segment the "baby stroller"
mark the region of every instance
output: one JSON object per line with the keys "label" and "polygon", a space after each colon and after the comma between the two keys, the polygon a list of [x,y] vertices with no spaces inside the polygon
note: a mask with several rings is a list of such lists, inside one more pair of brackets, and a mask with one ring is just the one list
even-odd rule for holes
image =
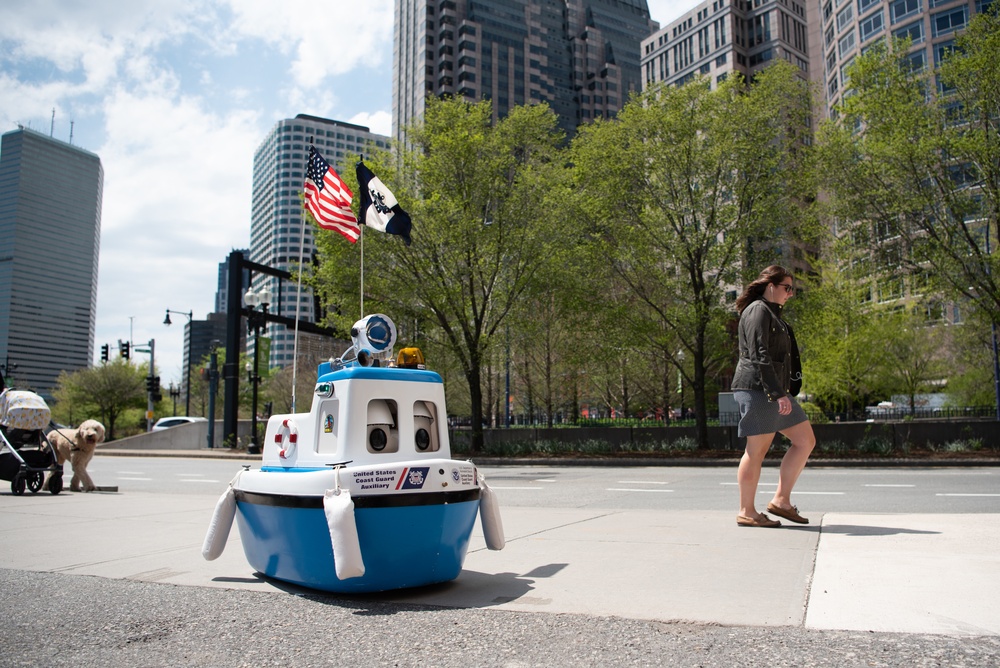
{"label": "baby stroller", "polygon": [[43,398],[33,392],[4,389],[0,394],[0,479],[11,481],[11,490],[14,495],[22,495],[26,488],[35,494],[44,486],[46,473],[51,472],[48,489],[54,496],[63,489],[63,467],[57,463],[56,453],[43,431],[50,423],[51,413]]}

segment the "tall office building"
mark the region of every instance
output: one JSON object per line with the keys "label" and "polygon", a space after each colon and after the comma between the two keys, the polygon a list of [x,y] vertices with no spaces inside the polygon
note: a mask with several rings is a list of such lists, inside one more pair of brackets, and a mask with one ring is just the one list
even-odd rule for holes
{"label": "tall office building", "polygon": [[798,67],[804,78],[808,78],[810,69],[808,34],[809,3],[796,0],[705,0],[680,18],[643,41],[641,61],[644,88],[655,82],[666,82],[672,85],[683,85],[698,76],[708,76],[713,87],[735,70],[748,78],[777,58],[783,58]]}
{"label": "tall office building", "polygon": [[[253,169],[250,261],[274,268],[294,272],[300,257],[309,264],[315,252],[314,227],[305,220],[300,197],[305,177],[305,169],[311,141],[330,164],[354,190],[356,186],[352,165],[341,164],[347,155],[388,148],[390,138],[370,132],[368,127],[300,114],[294,118],[278,121],[255,151]],[[314,298],[310,289],[302,287],[300,295],[295,280],[282,280],[262,275],[254,275],[252,288],[257,291],[266,286],[273,296],[268,311],[285,316],[315,322]],[[264,336],[270,337],[270,366],[285,366],[293,362],[294,333],[282,325],[268,324]],[[311,335],[300,333],[300,348],[303,340]],[[253,344],[249,341],[247,348],[252,352]]]}
{"label": "tall office building", "polygon": [[560,127],[571,137],[578,125],[600,117],[612,117],[623,107],[630,93],[641,89],[639,42],[659,27],[650,17],[646,0],[396,0],[394,22],[393,97],[393,132],[396,139],[403,141],[406,127],[423,116],[427,96],[461,96],[471,101],[492,100],[495,119],[505,116],[513,106],[546,102],[558,116]]}
{"label": "tall office building", "polygon": [[850,90],[847,70],[857,55],[867,49],[870,45],[891,35],[897,38],[911,38],[912,44],[908,56],[912,69],[920,71],[939,66],[946,53],[954,47],[956,35],[967,25],[972,15],[986,11],[994,0],[820,0],[821,19],[817,21],[822,36],[823,70],[826,76],[822,80],[826,103],[823,111],[826,118],[835,116],[835,107]]}
{"label": "tall office building", "polygon": [[28,388],[50,399],[60,372],[88,368],[93,361],[103,179],[103,168],[98,155],[26,128],[5,133],[0,141],[0,360],[10,384]]}

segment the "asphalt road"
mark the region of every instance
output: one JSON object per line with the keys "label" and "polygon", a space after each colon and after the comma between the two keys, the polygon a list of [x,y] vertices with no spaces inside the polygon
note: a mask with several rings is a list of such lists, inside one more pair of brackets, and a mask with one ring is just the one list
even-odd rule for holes
{"label": "asphalt road", "polygon": [[[491,487],[497,491],[504,506],[526,507],[678,510],[736,510],[737,491],[735,467],[552,467],[482,467]],[[1000,468],[926,467],[845,469],[808,467],[798,482],[793,500],[804,514],[819,512],[937,513],[1000,513]],[[125,457],[96,457],[88,468],[97,485],[118,486],[121,491],[191,494],[220,494],[240,467],[239,462],[205,459]],[[758,494],[764,507],[777,484],[777,468],[764,468]],[[251,466],[259,467],[259,461],[247,461]]]}

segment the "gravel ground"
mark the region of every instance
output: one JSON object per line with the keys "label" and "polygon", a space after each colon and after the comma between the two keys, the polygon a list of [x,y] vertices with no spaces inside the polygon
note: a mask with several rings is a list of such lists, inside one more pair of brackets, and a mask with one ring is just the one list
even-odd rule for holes
{"label": "gravel ground", "polygon": [[345,666],[704,666],[898,666],[1000,666],[1000,638],[823,631],[795,628],[739,627],[552,614],[517,613],[491,609],[455,609],[393,604],[374,599],[198,588],[135,581],[0,569],[0,666],[147,667],[170,666],[252,667]]}

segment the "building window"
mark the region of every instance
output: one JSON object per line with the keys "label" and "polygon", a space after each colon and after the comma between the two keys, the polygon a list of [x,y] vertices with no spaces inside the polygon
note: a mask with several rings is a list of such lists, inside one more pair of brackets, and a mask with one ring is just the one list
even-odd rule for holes
{"label": "building window", "polygon": [[962,28],[966,25],[968,8],[967,6],[962,6],[952,10],[932,15],[932,36],[935,37],[951,33]]}
{"label": "building window", "polygon": [[849,82],[848,69],[853,65],[854,59],[853,57],[845,63],[841,68],[841,79],[846,88]]}
{"label": "building window", "polygon": [[893,24],[901,20],[920,12],[922,7],[920,0],[897,0],[889,5],[890,14],[890,19]]}
{"label": "building window", "polygon": [[843,37],[841,38],[838,44],[838,49],[841,60],[856,47],[855,33],[853,29]]}
{"label": "building window", "polygon": [[828,95],[831,99],[835,96],[838,91],[838,80],[837,76],[835,76],[829,80],[828,85]]}
{"label": "building window", "polygon": [[881,0],[858,0],[858,15],[861,16],[869,9],[876,5],[881,3]]}
{"label": "building window", "polygon": [[933,46],[934,52],[934,61],[935,67],[940,66],[943,61],[955,48],[955,44],[953,40],[950,40],[945,42],[940,43]]}
{"label": "building window", "polygon": [[912,44],[922,43],[924,41],[923,22],[918,20],[917,22],[910,24],[899,29],[893,33],[894,37],[901,40],[908,38],[910,39]]}
{"label": "building window", "polygon": [[884,15],[882,11],[878,11],[866,19],[861,22],[859,28],[862,42],[866,41],[871,38],[880,33],[884,30]]}
{"label": "building window", "polygon": [[850,5],[837,15],[837,31],[839,32],[849,25],[850,25],[853,19],[853,6]]}

